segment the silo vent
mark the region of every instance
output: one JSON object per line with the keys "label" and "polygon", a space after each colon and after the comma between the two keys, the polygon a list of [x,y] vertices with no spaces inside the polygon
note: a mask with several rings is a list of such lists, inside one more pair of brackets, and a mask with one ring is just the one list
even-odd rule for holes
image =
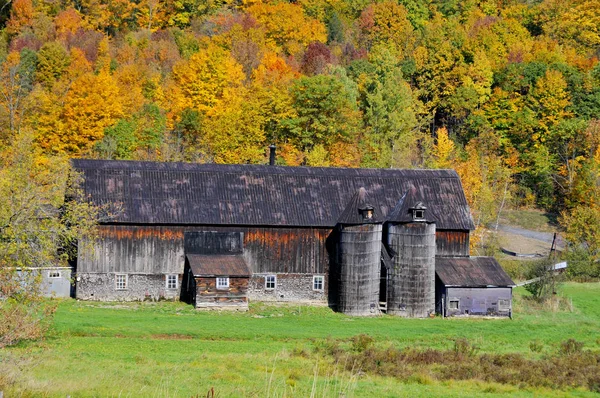
{"label": "silo vent", "polygon": [[410,209],[412,213],[413,219],[413,221],[426,221],[425,216],[425,212],[427,208],[426,208],[422,202],[419,202],[411,208]]}
{"label": "silo vent", "polygon": [[364,220],[372,220],[373,218],[374,212],[374,208],[372,205],[368,204],[366,204],[366,205],[360,208],[359,209],[360,212]]}

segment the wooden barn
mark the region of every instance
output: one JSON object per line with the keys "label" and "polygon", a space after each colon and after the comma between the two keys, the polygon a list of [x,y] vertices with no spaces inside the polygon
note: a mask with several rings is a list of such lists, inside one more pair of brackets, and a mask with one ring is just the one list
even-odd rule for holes
{"label": "wooden barn", "polygon": [[[344,284],[340,279],[347,270],[339,267],[343,256],[342,232],[366,228],[374,231],[372,245],[373,259],[377,258],[377,266],[371,265],[369,302],[360,304],[361,311],[346,311],[360,316],[379,312],[379,302],[385,302],[392,289],[387,287],[394,272],[381,263],[382,257],[395,268],[413,265],[404,254],[404,260],[395,260],[399,251],[409,253],[412,248],[394,250],[388,241],[389,229],[396,231],[398,245],[411,243],[414,230],[428,233],[428,257],[469,257],[469,235],[473,224],[458,175],[453,170],[414,170],[284,167],[268,165],[232,165],[86,160],[72,160],[74,168],[83,175],[82,188],[94,204],[111,206],[114,216],[100,225],[98,238],[89,252],[81,244],[77,264],[77,298],[91,300],[189,299],[194,294],[196,305],[205,298],[196,296],[201,278],[232,277],[240,262],[230,268],[199,262],[187,255],[218,255],[219,253],[201,253],[211,240],[234,235],[239,237],[242,248],[236,259],[243,259],[251,274],[245,288],[241,281],[246,276],[239,274],[240,283],[229,297],[231,302],[242,302],[244,293],[249,300],[311,302],[325,303],[338,308]],[[432,311],[436,305],[428,299],[413,310],[398,298],[395,313],[405,316],[424,316],[425,310]],[[372,227],[354,224],[349,213],[342,217],[345,210],[370,213],[378,221],[366,223]],[[205,290],[213,303],[228,301],[215,286]],[[401,273],[414,279],[405,286],[419,286],[421,271],[411,273]],[[422,265],[429,285],[433,261],[429,259]],[[368,203],[359,197],[362,189],[368,196]],[[192,278],[196,284],[195,293],[190,293]],[[200,243],[190,245],[192,235]],[[427,298],[434,296],[428,287]],[[397,297],[404,297],[396,288]]]}

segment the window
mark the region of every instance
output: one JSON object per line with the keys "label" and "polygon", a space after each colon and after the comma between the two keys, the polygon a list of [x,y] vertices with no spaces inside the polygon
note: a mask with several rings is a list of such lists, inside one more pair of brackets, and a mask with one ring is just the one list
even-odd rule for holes
{"label": "window", "polygon": [[319,291],[323,291],[324,289],[324,276],[313,276],[313,290]]}
{"label": "window", "polygon": [[272,290],[276,288],[276,276],[274,275],[267,275],[265,278],[265,289],[270,290]]}
{"label": "window", "polygon": [[229,277],[217,277],[216,280],[216,288],[219,289],[228,289],[229,287]]}
{"label": "window", "polygon": [[173,274],[169,275],[166,275],[166,289],[170,290],[177,289],[178,287],[178,280],[177,275]]}
{"label": "window", "polygon": [[424,217],[424,210],[415,210],[415,217],[413,218],[418,219],[423,219]]}
{"label": "window", "polygon": [[452,299],[448,301],[448,309],[451,310],[458,310],[459,308],[459,300],[455,299]]}
{"label": "window", "polygon": [[61,276],[60,271],[49,271],[48,274],[48,278],[60,278]]}
{"label": "window", "polygon": [[116,274],[115,277],[116,290],[123,290],[127,289],[128,276],[125,274]]}
{"label": "window", "polygon": [[499,299],[498,302],[498,310],[501,311],[506,311],[510,310],[510,300],[506,299]]}

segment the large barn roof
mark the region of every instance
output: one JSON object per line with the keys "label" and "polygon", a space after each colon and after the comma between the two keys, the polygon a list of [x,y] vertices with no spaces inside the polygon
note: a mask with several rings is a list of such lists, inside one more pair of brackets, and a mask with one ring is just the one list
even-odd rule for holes
{"label": "large barn roof", "polygon": [[435,270],[436,274],[445,286],[466,287],[483,287],[494,286],[503,287],[516,286],[512,280],[493,257],[459,257],[451,258],[437,257],[435,261]]}
{"label": "large barn roof", "polygon": [[111,222],[134,224],[221,225],[252,225],[333,227],[355,193],[362,187],[367,190],[375,208],[375,213],[384,218],[388,215],[405,192],[411,189],[428,208],[427,220],[436,222],[437,228],[463,230],[474,228],[459,177],[454,170],[413,170],[288,167],[261,165],[231,165],[95,160],[73,159],[72,164],[84,177],[82,188],[95,204],[118,204],[118,210]]}

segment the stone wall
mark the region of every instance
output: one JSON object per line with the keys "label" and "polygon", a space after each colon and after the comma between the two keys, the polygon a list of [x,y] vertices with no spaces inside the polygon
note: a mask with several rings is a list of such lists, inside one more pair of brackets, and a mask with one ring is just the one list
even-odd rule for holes
{"label": "stone wall", "polygon": [[[302,302],[327,303],[327,278],[323,274],[255,274],[251,277],[248,292],[249,301],[268,301],[291,302]],[[313,276],[315,275],[324,276],[324,290],[319,291],[313,290]],[[265,279],[267,275],[276,275],[276,285],[275,289],[269,290],[265,288]]]}
{"label": "stone wall", "polygon": [[115,273],[78,273],[76,278],[77,282],[76,293],[76,298],[82,300],[113,301],[125,301],[158,300],[164,299],[169,300],[179,300],[181,284],[181,275],[178,275],[178,280],[177,289],[166,289],[165,275],[161,274],[157,275],[147,274],[127,274],[127,288],[122,290],[116,290]]}

